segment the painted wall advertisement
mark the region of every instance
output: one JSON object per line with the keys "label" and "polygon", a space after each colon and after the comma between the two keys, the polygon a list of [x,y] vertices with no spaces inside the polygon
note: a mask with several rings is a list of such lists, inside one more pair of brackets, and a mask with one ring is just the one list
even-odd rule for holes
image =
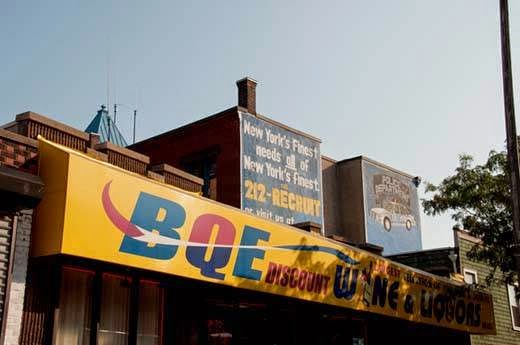
{"label": "painted wall advertisement", "polygon": [[380,167],[367,161],[363,161],[363,172],[364,194],[367,242],[383,246],[385,255],[421,250],[422,248],[419,201],[416,187],[412,179]]}
{"label": "painted wall advertisement", "polygon": [[281,223],[292,224],[307,221],[322,224],[321,156],[319,142],[267,122],[255,116],[245,113],[241,113],[242,177],[242,209],[250,213]]}
{"label": "painted wall advertisement", "polygon": [[40,140],[40,174],[46,186],[45,195],[37,209],[32,236],[32,257],[63,254],[148,270],[220,284],[363,311],[401,319],[480,334],[491,334],[495,332],[492,296],[464,284],[425,273],[358,249],[232,208],[93,159],[83,154]]}

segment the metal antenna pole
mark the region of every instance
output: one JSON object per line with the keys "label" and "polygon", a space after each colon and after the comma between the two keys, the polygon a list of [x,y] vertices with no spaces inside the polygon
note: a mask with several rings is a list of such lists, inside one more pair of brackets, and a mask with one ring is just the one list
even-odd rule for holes
{"label": "metal antenna pole", "polygon": [[133,118],[133,143],[135,143],[136,133],[136,121],[137,111],[135,108]]}
{"label": "metal antenna pole", "polygon": [[107,137],[108,135],[107,141],[109,142],[111,138],[111,124],[109,112],[107,110],[107,123],[108,129],[108,133]]}
{"label": "metal antenna pole", "polygon": [[513,246],[513,254],[515,258],[518,270],[520,271],[520,197],[519,193],[520,181],[518,146],[514,108],[513,87],[510,46],[509,27],[508,0],[500,0],[501,47],[502,49],[502,65],[503,83],[504,101],[507,144],[508,158],[511,174],[510,172],[513,215],[513,229],[515,242]]}
{"label": "metal antenna pole", "polygon": [[[109,112],[110,110],[110,103],[109,105],[110,99],[110,54],[108,49],[107,51],[107,72],[106,70],[107,76],[106,85],[107,89],[106,90],[106,94],[107,100],[106,107],[108,118],[109,120],[110,118]],[[110,139],[110,121],[108,121],[108,142]]]}
{"label": "metal antenna pole", "polygon": [[111,120],[109,112],[110,108],[107,107],[107,142],[109,142],[111,138]]}

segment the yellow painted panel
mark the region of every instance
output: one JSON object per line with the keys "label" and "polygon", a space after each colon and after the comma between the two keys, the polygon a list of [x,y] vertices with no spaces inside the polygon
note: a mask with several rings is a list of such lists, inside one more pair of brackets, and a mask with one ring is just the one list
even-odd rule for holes
{"label": "yellow painted panel", "polygon": [[[61,238],[38,239],[36,256],[52,254],[61,246],[61,253],[201,280],[312,301],[470,332],[490,334],[495,332],[491,295],[473,290],[468,286],[403,266],[378,256],[287,226],[269,221],[126,171],[48,142],[41,140],[40,145],[43,151],[59,150],[66,155],[42,155],[42,167],[54,164],[56,176],[42,175],[44,182],[58,186],[58,179],[68,175],[65,208],[57,207],[65,215]],[[45,220],[58,215],[47,208],[42,209],[41,219]],[[56,225],[46,220],[38,228]],[[55,159],[63,159],[60,164],[55,164]]]}
{"label": "yellow painted panel", "polygon": [[34,222],[31,235],[31,254],[37,256],[57,254],[61,252],[61,242],[63,235],[65,211],[67,182],[68,178],[69,157],[69,153],[56,146],[42,144],[40,142],[38,154],[39,160],[39,174],[45,184],[44,189],[44,197],[36,209]]}

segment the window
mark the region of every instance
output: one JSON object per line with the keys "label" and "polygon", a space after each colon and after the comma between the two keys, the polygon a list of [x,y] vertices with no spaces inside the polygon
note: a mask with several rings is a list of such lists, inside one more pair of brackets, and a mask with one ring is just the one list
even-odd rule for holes
{"label": "window", "polygon": [[213,200],[217,200],[217,161],[218,149],[214,148],[209,150],[191,155],[182,159],[181,165],[186,172],[199,177],[203,179],[204,183],[202,187],[202,195]]}
{"label": "window", "polygon": [[478,283],[477,272],[474,270],[464,268],[464,281],[468,284],[473,285]]}
{"label": "window", "polygon": [[83,344],[85,345],[89,344],[90,334],[91,306],[91,296],[90,292],[92,288],[94,273],[75,269],[64,268],[62,272],[59,304],[57,312],[57,323],[56,332],[53,343],[55,345]]}
{"label": "window", "polygon": [[160,345],[163,335],[163,289],[158,282],[141,279],[133,274],[121,275],[99,271],[92,271],[79,268],[63,267],[61,275],[61,286],[53,333],[53,345],[88,345],[94,343],[98,345],[127,345],[130,341],[137,345]]}
{"label": "window", "polygon": [[128,340],[129,324],[130,288],[131,281],[124,277],[105,273],[103,276],[102,291],[100,305],[100,317],[98,333],[98,345],[126,345]]}
{"label": "window", "polygon": [[184,169],[188,172],[203,179],[204,183],[202,187],[202,195],[211,199],[216,200],[216,184],[217,180],[216,171],[216,160],[212,158],[208,158],[203,160],[193,161],[188,164],[184,164]]}
{"label": "window", "polygon": [[139,284],[138,331],[137,329],[137,345],[160,345],[161,326],[162,316],[163,298],[162,289],[157,282],[141,280]]}
{"label": "window", "polygon": [[515,330],[520,331],[520,304],[518,296],[515,290],[515,286],[511,285],[507,285],[509,298],[510,309],[513,328]]}

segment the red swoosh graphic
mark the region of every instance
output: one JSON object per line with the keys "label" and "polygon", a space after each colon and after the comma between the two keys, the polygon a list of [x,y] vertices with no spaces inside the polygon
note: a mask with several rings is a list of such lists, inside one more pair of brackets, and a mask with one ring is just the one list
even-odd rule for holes
{"label": "red swoosh graphic", "polygon": [[113,224],[126,235],[132,237],[136,237],[144,235],[137,227],[121,215],[115,207],[112,202],[110,198],[109,191],[112,180],[105,185],[102,194],[102,201],[105,212]]}

